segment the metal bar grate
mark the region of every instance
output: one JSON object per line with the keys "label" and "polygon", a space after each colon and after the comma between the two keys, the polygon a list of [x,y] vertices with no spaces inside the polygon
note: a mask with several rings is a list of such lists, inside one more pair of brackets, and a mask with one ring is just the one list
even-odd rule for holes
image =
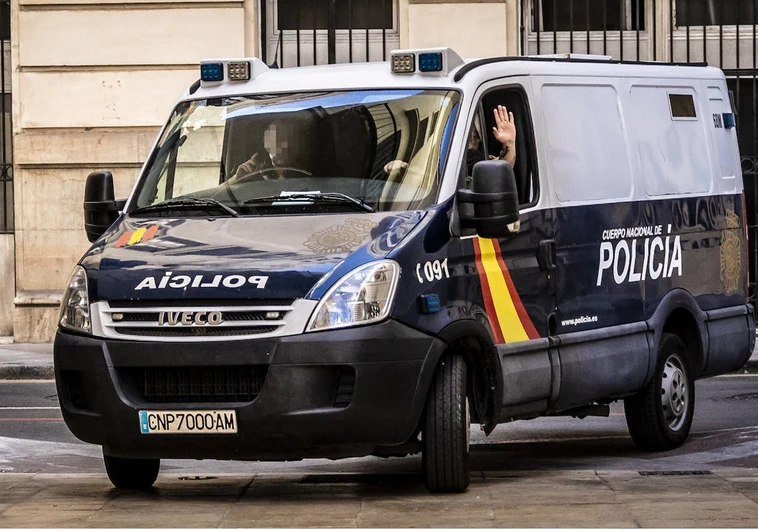
{"label": "metal bar grate", "polygon": [[320,64],[349,63],[367,61],[386,61],[390,51],[399,47],[399,34],[395,25],[398,0],[260,0],[262,18],[270,17],[261,21],[261,50],[269,52],[268,60],[273,59],[281,67],[307,66]]}
{"label": "metal bar grate", "polygon": [[0,234],[14,233],[14,214],[13,205],[14,197],[12,147],[12,117],[10,43],[10,0],[0,0],[0,85],[2,89],[0,95]]}

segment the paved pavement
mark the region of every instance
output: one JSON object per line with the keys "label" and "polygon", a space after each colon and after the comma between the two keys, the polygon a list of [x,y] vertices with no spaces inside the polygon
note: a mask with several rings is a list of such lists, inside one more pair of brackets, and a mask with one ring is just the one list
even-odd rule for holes
{"label": "paved pavement", "polygon": [[103,475],[25,474],[0,474],[0,527],[168,527],[177,528],[200,527],[434,527],[439,528],[462,527],[654,527],[721,528],[758,527],[758,469],[725,469],[698,476],[668,475],[645,476],[635,471],[507,471],[475,473],[468,492],[457,495],[429,495],[413,475],[378,476],[346,474],[312,475],[293,474],[160,477],[154,488],[142,493],[114,490]]}
{"label": "paved pavement", "polygon": [[[33,344],[11,343],[0,337],[0,380],[17,379],[50,379],[54,377],[53,364],[53,343]],[[743,370],[745,372],[758,373],[758,343],[751,357]]]}
{"label": "paved pavement", "polygon": [[[0,444],[0,458],[33,445],[28,473],[0,472],[0,527],[155,527],[586,527],[656,527],[719,528],[758,527],[758,468],[754,462],[758,453],[757,426],[748,412],[743,427],[728,416],[751,408],[755,375],[713,379],[701,385],[701,392],[711,386],[725,387],[721,399],[700,400],[698,405],[723,408],[724,429],[699,430],[685,448],[660,456],[638,456],[631,462],[633,449],[624,428],[619,404],[608,419],[538,419],[518,430],[516,425],[504,427],[494,444],[474,444],[471,488],[461,495],[428,495],[420,481],[420,458],[382,460],[371,458],[333,462],[322,460],[298,463],[166,462],[155,487],[141,493],[113,489],[102,470],[99,448],[78,442],[38,441],[9,431],[14,422],[4,422]],[[37,421],[56,421],[45,406],[54,407],[52,382],[11,381],[7,379],[52,377],[52,345],[0,344],[0,376],[7,405],[41,405]],[[7,391],[10,386],[45,386],[33,404],[24,396]],[[52,474],[40,464],[59,454],[66,454]],[[88,460],[89,471],[59,474]],[[754,355],[750,367],[758,367],[758,356]],[[24,408],[24,417],[35,416]]]}

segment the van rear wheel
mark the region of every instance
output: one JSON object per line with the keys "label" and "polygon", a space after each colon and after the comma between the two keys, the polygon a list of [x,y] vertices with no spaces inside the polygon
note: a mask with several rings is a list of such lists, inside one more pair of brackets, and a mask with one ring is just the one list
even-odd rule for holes
{"label": "van rear wheel", "polygon": [[437,368],[427,400],[422,435],[422,456],[425,484],[429,492],[464,492],[470,483],[470,414],[467,393],[467,367],[462,355],[452,355],[445,358]]}
{"label": "van rear wheel", "polygon": [[146,489],[151,487],[157,479],[160,467],[160,459],[137,459],[121,458],[110,456],[103,454],[106,471],[109,479],[116,488],[127,489]]}
{"label": "van rear wheel", "polygon": [[676,448],[683,444],[689,435],[694,413],[695,387],[687,362],[686,346],[678,336],[664,333],[662,337],[655,375],[651,382],[642,390],[634,396],[625,399],[625,414],[629,431],[637,447],[644,451],[663,451]]}

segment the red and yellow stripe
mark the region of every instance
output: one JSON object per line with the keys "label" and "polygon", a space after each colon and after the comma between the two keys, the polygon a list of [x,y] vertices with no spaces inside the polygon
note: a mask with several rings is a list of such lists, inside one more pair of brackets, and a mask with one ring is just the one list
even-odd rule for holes
{"label": "red and yellow stripe", "polygon": [[486,311],[497,343],[511,343],[536,339],[540,337],[525,309],[502,257],[499,241],[493,239],[473,238],[476,257],[476,263],[480,278]]}
{"label": "red and yellow stripe", "polygon": [[147,228],[143,227],[133,232],[129,231],[122,233],[115,245],[116,248],[143,242],[151,240],[157,233],[160,225],[153,225]]}

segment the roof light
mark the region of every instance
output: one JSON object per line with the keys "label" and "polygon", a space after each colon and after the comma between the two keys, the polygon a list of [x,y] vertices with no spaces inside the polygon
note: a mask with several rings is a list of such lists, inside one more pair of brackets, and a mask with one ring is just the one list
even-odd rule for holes
{"label": "roof light", "polygon": [[250,63],[247,61],[242,61],[240,62],[230,62],[228,65],[228,75],[230,81],[246,81],[250,79]]}
{"label": "roof light", "polygon": [[438,76],[446,76],[452,71],[464,63],[463,59],[454,51],[449,48],[427,48],[429,49],[401,50],[396,50],[391,52],[391,71],[396,74],[418,74]]}
{"label": "roof light", "polygon": [[392,73],[411,73],[415,72],[415,55],[412,53],[405,54],[400,54],[392,55]]}
{"label": "roof light", "polygon": [[194,92],[200,88],[214,88],[225,82],[243,82],[253,80],[270,70],[260,58],[251,57],[253,58],[210,58],[202,60],[200,65],[201,73],[201,78],[199,87],[190,90],[190,94],[194,94]]}
{"label": "roof light", "polygon": [[207,82],[218,82],[224,80],[224,74],[223,63],[217,62],[219,63],[201,63],[201,80]]}
{"label": "roof light", "polygon": [[419,72],[439,72],[443,70],[443,60],[441,52],[437,52],[433,53],[419,53]]}

